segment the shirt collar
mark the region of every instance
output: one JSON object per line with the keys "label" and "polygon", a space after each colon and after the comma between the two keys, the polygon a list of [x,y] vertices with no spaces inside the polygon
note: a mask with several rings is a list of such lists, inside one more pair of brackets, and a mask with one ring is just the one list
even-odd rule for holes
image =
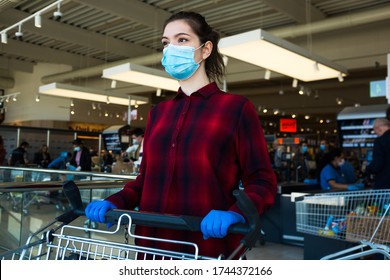
{"label": "shirt collar", "polygon": [[[201,95],[206,99],[210,97],[214,94],[218,92],[219,90],[218,86],[217,86],[216,82],[212,82],[192,93],[191,95],[195,93],[199,93]],[[185,96],[185,94],[180,87],[174,99]]]}

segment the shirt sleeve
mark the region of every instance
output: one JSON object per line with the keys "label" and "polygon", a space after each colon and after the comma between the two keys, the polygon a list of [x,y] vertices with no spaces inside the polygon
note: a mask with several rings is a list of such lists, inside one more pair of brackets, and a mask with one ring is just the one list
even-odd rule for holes
{"label": "shirt sleeve", "polygon": [[[273,205],[277,189],[276,177],[272,168],[262,128],[255,109],[250,101],[247,101],[243,107],[242,113],[239,120],[237,137],[236,142],[237,151],[242,174],[241,177],[245,192],[254,203],[259,213],[261,214]],[[240,212],[235,204],[230,210]]]}
{"label": "shirt sleeve", "polygon": [[128,147],[126,151],[127,154],[128,152],[128,154],[136,151],[138,147],[138,145],[133,145],[129,147]]}
{"label": "shirt sleeve", "polygon": [[329,185],[329,181],[333,180],[336,181],[336,175],[334,171],[333,172],[333,168],[329,167],[329,165],[327,165],[322,169],[321,174],[321,185],[322,189],[329,189],[332,187]]}

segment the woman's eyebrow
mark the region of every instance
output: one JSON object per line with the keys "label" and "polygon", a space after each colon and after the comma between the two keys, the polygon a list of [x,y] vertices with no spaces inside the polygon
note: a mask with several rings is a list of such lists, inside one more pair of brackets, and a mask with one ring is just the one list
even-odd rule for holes
{"label": "woman's eyebrow", "polygon": [[[179,33],[178,33],[173,36],[176,38],[183,35],[188,36],[190,37],[191,35],[187,33],[183,32]],[[164,36],[163,35],[161,39],[167,39],[168,41],[168,37]]]}

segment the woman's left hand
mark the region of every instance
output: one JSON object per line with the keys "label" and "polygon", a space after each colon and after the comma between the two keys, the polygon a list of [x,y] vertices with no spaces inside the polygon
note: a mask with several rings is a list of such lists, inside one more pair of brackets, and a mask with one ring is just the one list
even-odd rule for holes
{"label": "woman's left hand", "polygon": [[218,238],[222,238],[226,236],[229,228],[232,224],[239,223],[245,223],[245,220],[243,216],[235,212],[231,211],[211,210],[203,219],[201,223],[201,231],[205,240],[211,237]]}

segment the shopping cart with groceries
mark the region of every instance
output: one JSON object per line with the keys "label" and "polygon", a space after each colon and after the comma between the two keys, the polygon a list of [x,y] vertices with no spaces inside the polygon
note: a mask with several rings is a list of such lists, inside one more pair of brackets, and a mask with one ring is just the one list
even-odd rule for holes
{"label": "shopping cart with groceries", "polygon": [[302,201],[297,201],[296,206],[297,231],[308,234],[346,241],[359,244],[346,249],[323,257],[322,260],[341,259],[358,259],[366,257],[370,255],[377,254],[385,259],[390,259],[390,190],[386,189],[382,190],[368,190],[341,192],[318,194],[311,196],[305,196]]}
{"label": "shopping cart with groceries", "polygon": [[[143,213],[138,211],[112,210],[106,213],[106,222],[116,224],[115,230],[102,230],[81,226],[71,225],[77,218],[84,215],[83,205],[79,189],[73,181],[66,181],[63,185],[63,190],[71,205],[72,209],[61,215],[34,233],[30,235],[25,245],[0,255],[0,260],[117,260],[158,259],[181,260],[202,260],[243,258],[247,251],[251,249],[259,238],[260,226],[258,213],[252,202],[242,190],[237,190],[232,194],[236,197],[238,206],[248,220],[248,224],[234,224],[229,229],[229,234],[243,234],[243,238],[238,246],[230,256],[214,258],[199,255],[198,245],[194,243],[177,240],[163,239],[133,234],[134,226],[138,225],[179,230],[200,231],[201,217],[166,215],[150,213]],[[156,242],[182,244],[186,253],[147,247],[137,245],[136,239],[152,240]],[[123,242],[115,241],[110,237],[120,233],[123,228],[124,236]]]}

